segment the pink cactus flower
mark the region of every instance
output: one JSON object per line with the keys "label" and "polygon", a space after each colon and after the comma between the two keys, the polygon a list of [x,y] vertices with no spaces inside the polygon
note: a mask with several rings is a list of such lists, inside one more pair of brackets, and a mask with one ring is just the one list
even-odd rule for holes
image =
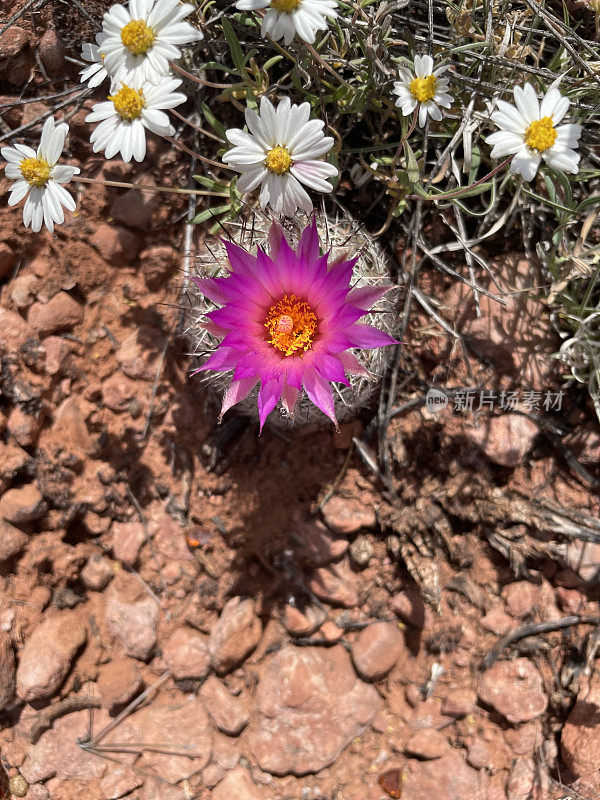
{"label": "pink cactus flower", "polygon": [[331,382],[349,385],[347,374],[366,375],[366,370],[351,349],[374,349],[397,343],[390,335],[372,326],[360,322],[375,303],[394,287],[390,284],[350,288],[356,259],[328,265],[328,253],[321,255],[315,219],[303,230],[296,253],[290,246],[280,227],[274,224],[269,234],[270,256],[259,247],[255,257],[231,242],[224,242],[232,270],[225,278],[194,278],[199,289],[208,299],[221,307],[206,314],[205,327],[218,338],[222,337],[217,349],[197,371],[233,372],[232,379],[223,399],[221,415],[246,397],[260,381],[257,403],[261,431],[268,416],[280,401],[288,414],[292,415],[300,392],[303,388],[310,400],[337,425]]}

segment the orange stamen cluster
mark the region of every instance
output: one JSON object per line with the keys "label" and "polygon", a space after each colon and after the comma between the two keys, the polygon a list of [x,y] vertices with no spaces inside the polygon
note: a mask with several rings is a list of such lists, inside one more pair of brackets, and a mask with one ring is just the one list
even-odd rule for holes
{"label": "orange stamen cluster", "polygon": [[143,55],[150,49],[153,44],[156,37],[153,29],[142,19],[133,20],[126,24],[121,31],[121,40],[124,46],[134,55]]}
{"label": "orange stamen cluster", "polygon": [[312,348],[317,328],[317,318],[309,304],[293,295],[286,295],[268,310],[265,325],[269,333],[269,343],[286,356],[290,356],[300,350],[305,351]]}
{"label": "orange stamen cluster", "polygon": [[301,4],[302,0],[271,0],[270,5],[280,13],[285,13],[290,14],[297,10]]}
{"label": "orange stamen cluster", "polygon": [[533,121],[527,129],[525,136],[526,143],[530,148],[535,149],[540,153],[544,152],[553,146],[556,140],[557,136],[553,121],[551,117],[546,116],[538,120]]}
{"label": "orange stamen cluster", "polygon": [[24,159],[20,163],[20,170],[23,177],[30,186],[34,186],[41,188],[45,186],[50,178],[52,173],[52,168],[45,158],[41,157],[29,157]]}

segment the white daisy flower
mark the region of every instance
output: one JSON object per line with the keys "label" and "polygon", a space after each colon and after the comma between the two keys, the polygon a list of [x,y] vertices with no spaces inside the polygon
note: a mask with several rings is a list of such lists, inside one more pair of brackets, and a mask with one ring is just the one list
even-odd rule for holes
{"label": "white daisy flower", "polygon": [[269,35],[276,41],[283,37],[286,45],[290,44],[296,34],[303,40],[311,44],[315,42],[317,32],[328,28],[327,18],[337,18],[337,0],[238,0],[235,7],[240,10],[251,11],[262,9],[267,9],[262,22],[261,32],[263,36]]}
{"label": "white daisy flower", "polygon": [[339,174],[335,166],[318,159],[330,150],[334,142],[333,138],[324,136],[323,132],[324,122],[320,120],[309,120],[310,104],[291,105],[289,98],[283,98],[276,110],[267,97],[262,97],[259,114],[254,110],[246,109],[245,117],[249,132],[238,129],[227,130],[227,138],[235,146],[223,156],[223,161],[242,173],[236,187],[242,192],[249,192],[261,185],[259,201],[263,210],[269,205],[276,212],[292,217],[298,207],[308,212],[314,205],[301,183],[322,193],[330,193],[334,187],[326,179]]}
{"label": "white daisy flower", "polygon": [[454,99],[448,92],[449,82],[447,78],[440,77],[448,67],[444,66],[434,69],[434,62],[432,57],[428,55],[416,55],[414,61],[414,73],[405,67],[400,68],[399,73],[401,80],[394,83],[394,92],[398,97],[395,104],[401,109],[404,116],[411,115],[418,105],[418,120],[421,127],[425,125],[428,113],[436,122],[442,120],[442,112],[440,107],[450,108]]}
{"label": "white daisy flower", "polygon": [[129,0],[128,8],[122,5],[114,5],[104,15],[102,48],[105,66],[110,76],[129,85],[138,85],[145,80],[155,81],[169,73],[169,60],[181,57],[179,46],[204,38],[202,33],[184,20],[194,9],[193,4],[176,0]]}
{"label": "white daisy flower", "polygon": [[73,177],[80,172],[79,168],[66,165],[58,165],[57,162],[62,152],[69,127],[66,123],[55,125],[54,118],[50,117],[44,123],[40,143],[37,152],[24,144],[17,144],[13,147],[4,147],[1,151],[2,157],[8,162],[5,167],[5,174],[10,179],[15,179],[7,204],[11,207],[27,197],[23,210],[23,223],[35,232],[39,232],[43,223],[51,233],[54,229],[54,224],[64,222],[63,206],[73,212],[76,206],[74,199],[62,185],[70,182]]}
{"label": "white daisy flower", "polygon": [[102,50],[102,44],[105,37],[101,32],[96,35],[96,44],[86,43],[82,44],[81,58],[92,63],[80,71],[80,82],[86,82],[89,88],[93,88],[100,85],[108,76],[104,63],[104,53]]}
{"label": "white daisy flower", "polygon": [[138,162],[144,159],[146,152],[146,129],[160,136],[172,136],[175,132],[164,109],[173,108],[186,101],[186,95],[173,91],[181,84],[180,80],[164,76],[159,83],[144,82],[140,88],[135,88],[124,83],[120,84],[120,88],[108,96],[108,100],[94,105],[92,111],[86,118],[86,122],[100,122],[93,132],[90,139],[94,152],[104,151],[108,160],[120,152],[123,162],[129,162],[133,158]]}
{"label": "white daisy flower", "polygon": [[495,158],[514,154],[511,164],[511,172],[522,175],[525,180],[530,181],[534,178],[542,159],[552,167],[570,173],[577,173],[580,155],[575,152],[582,129],[578,124],[558,125],[565,116],[571,103],[556,87],[551,87],[540,103],[536,92],[531,84],[527,83],[522,87],[515,86],[513,92],[516,106],[501,100],[497,100],[498,109],[490,117],[499,129],[487,138],[486,142],[493,146],[491,156]]}

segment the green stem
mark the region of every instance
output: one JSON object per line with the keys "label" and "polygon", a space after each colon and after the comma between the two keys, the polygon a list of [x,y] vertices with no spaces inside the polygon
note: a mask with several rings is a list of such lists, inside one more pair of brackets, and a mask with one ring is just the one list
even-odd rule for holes
{"label": "green stem", "polygon": [[114,181],[108,181],[88,178],[80,176],[75,176],[72,180],[76,182],[88,184],[99,184],[110,187],[134,189],[141,191],[171,193],[171,194],[194,195],[222,197],[228,197],[229,195],[225,193],[213,192],[202,190],[185,189],[176,187],[154,186],[146,184],[135,184],[126,182]]}
{"label": "green stem", "polygon": [[470,191],[488,180],[500,171],[510,163],[513,157],[512,155],[498,165],[486,175],[477,181],[467,186],[464,186],[455,191],[446,193],[441,193],[437,195],[421,196],[423,195],[408,195],[407,199],[436,200],[440,199],[443,200],[452,199],[460,196]]}

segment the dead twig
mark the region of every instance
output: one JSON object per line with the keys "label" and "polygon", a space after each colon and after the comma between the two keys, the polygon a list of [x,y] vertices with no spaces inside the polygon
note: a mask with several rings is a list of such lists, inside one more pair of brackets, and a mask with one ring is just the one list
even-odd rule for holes
{"label": "dead twig", "polygon": [[504,649],[521,640],[528,637],[545,634],[565,629],[572,626],[582,624],[596,625],[600,624],[600,618],[576,615],[572,615],[561,619],[538,623],[527,624],[513,630],[500,639],[483,659],[481,665],[482,670],[489,669],[501,655]]}
{"label": "dead twig", "polygon": [[51,706],[44,711],[32,725],[30,733],[30,737],[32,744],[36,743],[44,732],[52,727],[53,722],[59,718],[73,712],[86,709],[101,708],[101,702],[99,698],[87,697],[80,695],[71,695],[63,700]]}

